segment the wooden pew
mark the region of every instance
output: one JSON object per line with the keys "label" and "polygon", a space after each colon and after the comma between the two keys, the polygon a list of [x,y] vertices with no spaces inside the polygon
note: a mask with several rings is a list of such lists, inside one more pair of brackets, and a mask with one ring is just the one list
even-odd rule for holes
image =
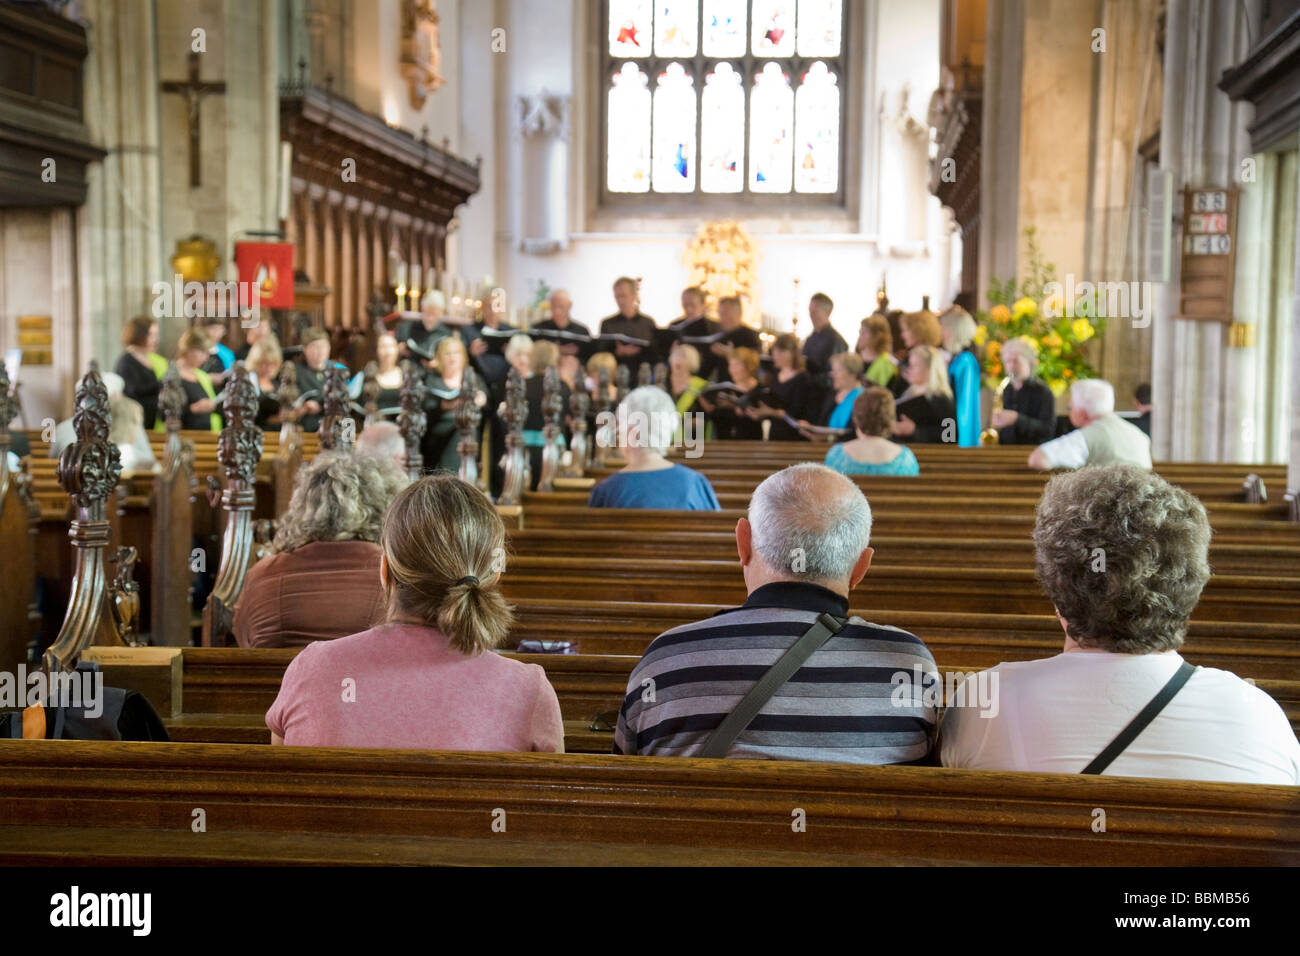
{"label": "wooden pew", "polygon": [[36,594],[35,541],[37,515],[30,495],[28,478],[24,471],[11,472],[9,465],[10,436],[8,426],[15,409],[6,370],[0,363],[0,554],[4,555],[4,573],[0,574],[0,670],[13,671],[27,659],[29,645],[39,629],[40,617],[35,601]]}
{"label": "wooden pew", "polygon": [[[369,751],[202,744],[19,741],[0,747],[0,799],[8,810],[0,826],[0,864],[29,866],[74,860],[83,865],[250,864],[748,864],[843,864],[1258,865],[1300,865],[1300,806],[1294,788],[1121,778],[782,762],[535,754]],[[1099,807],[1105,814],[1105,832],[1094,831]],[[205,832],[193,831],[200,808]]]}
{"label": "wooden pew", "polygon": [[147,554],[151,584],[149,624],[155,644],[188,645],[191,641],[193,609],[191,603],[191,556],[193,545],[193,506],[197,485],[193,466],[194,448],[192,442],[180,439],[180,425],[187,400],[178,376],[173,365],[165,378],[158,405],[165,421],[166,439],[160,460],[162,470],[154,480],[151,498],[150,548]]}

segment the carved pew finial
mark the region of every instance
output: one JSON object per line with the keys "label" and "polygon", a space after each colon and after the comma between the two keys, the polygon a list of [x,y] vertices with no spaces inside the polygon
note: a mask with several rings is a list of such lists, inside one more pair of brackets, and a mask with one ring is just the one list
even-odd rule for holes
{"label": "carved pew finial", "polygon": [[503,460],[504,480],[502,493],[497,503],[506,506],[522,504],[522,496],[528,484],[528,456],[522,432],[528,409],[525,382],[518,369],[512,367],[508,375],[502,422],[507,429],[505,439],[506,450]]}
{"label": "carved pew finial", "polygon": [[638,368],[637,377],[637,387],[644,387],[652,384],[653,378],[652,368],[650,362],[641,362]]}
{"label": "carved pew finial", "polygon": [[75,553],[75,566],[66,615],[58,636],[43,657],[46,670],[51,673],[73,669],[82,651],[93,643],[122,644],[110,615],[103,553],[110,539],[110,528],[105,516],[106,502],[116,487],[122,469],[118,448],[108,439],[111,423],[108,394],[94,362],[80,382],[76,393],[73,426],[78,440],[64,449],[58,463],[58,480],[77,508],[69,533]]}
{"label": "carved pew finial", "polygon": [[570,396],[570,413],[572,421],[572,439],[570,447],[571,456],[569,465],[564,472],[565,477],[583,477],[589,462],[590,451],[587,418],[591,405],[590,395],[582,388],[576,388]]}
{"label": "carved pew finial", "polygon": [[621,404],[630,390],[630,380],[631,374],[629,368],[625,365],[619,365],[616,371],[615,381],[617,392],[615,400],[615,404]]}
{"label": "carved pew finial", "polygon": [[228,423],[219,436],[217,456],[227,478],[220,503],[227,516],[223,537],[221,560],[215,584],[203,614],[203,646],[222,646],[227,642],[232,622],[233,608],[241,593],[246,573],[251,565],[253,538],[251,518],[255,502],[254,481],[263,446],[262,430],[256,426],[259,391],[253,373],[238,363],[232,368],[226,388],[225,411]]}
{"label": "carved pew finial", "polygon": [[427,425],[427,415],[424,410],[425,388],[422,372],[410,359],[403,361],[403,382],[399,399],[401,410],[398,417],[398,425],[406,447],[406,469],[408,477],[413,481],[417,480],[423,475],[423,462],[421,448]]}
{"label": "carved pew finial", "polygon": [[482,487],[478,468],[479,442],[479,428],[482,418],[482,410],[477,402],[477,396],[485,390],[480,379],[472,368],[467,368],[463,375],[460,399],[455,411],[455,420],[458,430],[457,452],[460,458],[458,477],[471,484]]}
{"label": "carved pew finial", "polygon": [[557,368],[551,366],[546,369],[543,378],[542,412],[544,422],[542,464],[538,487],[541,492],[554,491],[554,479],[559,475],[563,445],[563,433],[562,418],[564,410],[564,401],[560,388],[560,380]]}
{"label": "carved pew finial", "polygon": [[159,397],[159,409],[163,416],[168,434],[180,431],[183,417],[187,404],[186,398],[177,368],[173,363],[168,369],[164,377]]}
{"label": "carved pew finial", "polygon": [[593,466],[597,468],[605,468],[609,455],[609,441],[601,439],[601,422],[606,413],[612,409],[609,394],[610,378],[607,370],[603,368],[598,371],[597,382],[597,392],[594,402],[596,429]]}
{"label": "carved pew finial", "polygon": [[319,434],[320,447],[324,450],[347,450],[355,443],[355,427],[349,415],[350,399],[346,369],[331,365],[326,373],[322,389],[322,416]]}

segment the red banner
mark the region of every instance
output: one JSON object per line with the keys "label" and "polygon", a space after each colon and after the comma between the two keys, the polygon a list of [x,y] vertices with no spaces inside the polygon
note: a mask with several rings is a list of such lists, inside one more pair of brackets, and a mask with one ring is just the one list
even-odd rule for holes
{"label": "red banner", "polygon": [[292,308],[294,304],[293,243],[240,241],[235,243],[235,259],[240,283],[252,283],[260,295],[261,308]]}

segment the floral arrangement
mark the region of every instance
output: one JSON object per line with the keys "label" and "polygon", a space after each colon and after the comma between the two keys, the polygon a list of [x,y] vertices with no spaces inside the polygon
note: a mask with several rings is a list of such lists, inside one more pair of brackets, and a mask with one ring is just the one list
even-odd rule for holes
{"label": "floral arrangement", "polygon": [[1105,318],[1096,318],[1094,301],[1082,296],[1067,313],[1054,265],[1044,262],[1036,242],[1034,227],[1026,230],[1029,275],[1018,283],[1015,278],[1004,281],[992,280],[987,296],[990,308],[975,315],[978,326],[974,344],[983,350],[982,364],[986,385],[995,392],[1005,374],[1001,358],[1002,345],[1009,339],[1025,336],[1037,347],[1039,362],[1037,373],[1059,397],[1074,380],[1094,377],[1097,373],[1084,354],[1084,344],[1104,330]]}

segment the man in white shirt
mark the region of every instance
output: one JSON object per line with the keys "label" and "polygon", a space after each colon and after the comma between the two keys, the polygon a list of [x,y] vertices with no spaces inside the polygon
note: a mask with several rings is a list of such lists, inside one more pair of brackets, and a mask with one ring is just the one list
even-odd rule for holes
{"label": "man in white shirt", "polygon": [[1114,391],[1110,383],[1099,379],[1086,379],[1075,382],[1071,388],[1069,415],[1075,430],[1038,446],[1028,457],[1029,469],[1044,471],[1062,468],[1080,468],[1088,465],[1130,464],[1147,469],[1151,469],[1150,438],[1139,429],[1114,413]]}
{"label": "man in white shirt", "polygon": [[[1184,662],[1179,654],[1189,619],[1208,577],[1209,524],[1203,506],[1192,496],[1145,469],[1120,465],[1074,471],[1054,478],[1043,493],[1034,534],[1037,574],[1065,630],[1064,653],[1045,660],[1000,664],[982,677],[980,688],[996,688],[997,700],[959,690],[940,727],[940,755],[943,766],[1077,774],[1095,759],[1155,697]],[[1227,671],[1199,667],[1168,703],[1104,771],[1112,775],[1213,781],[1300,785],[1300,744],[1280,706],[1261,690]]]}

